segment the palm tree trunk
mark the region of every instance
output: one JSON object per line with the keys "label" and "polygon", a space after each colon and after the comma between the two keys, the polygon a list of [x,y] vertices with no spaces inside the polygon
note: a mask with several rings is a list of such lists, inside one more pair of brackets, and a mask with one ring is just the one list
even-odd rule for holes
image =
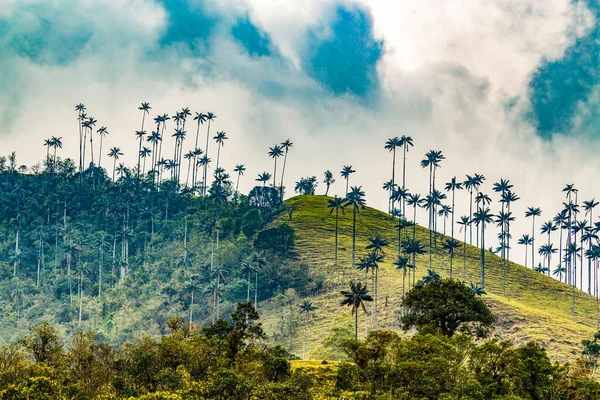
{"label": "palm tree trunk", "polygon": [[532,263],[532,268],[535,268],[535,215],[533,215],[532,218],[532,245],[531,249],[532,259],[531,257]]}
{"label": "palm tree trunk", "polygon": [[191,297],[190,314],[189,322],[190,326],[191,326],[193,322],[193,314],[194,296],[194,292],[192,289],[191,293]]}
{"label": "palm tree trunk", "polygon": [[335,231],[335,265],[337,268],[338,262],[338,209],[336,206],[336,213],[335,218],[336,216]]}
{"label": "palm tree trunk", "polygon": [[255,287],[254,302],[254,306],[257,311],[258,309],[257,297],[258,285],[258,272],[256,272],[255,275]]}
{"label": "palm tree trunk", "polygon": [[[403,157],[403,174],[402,189],[405,190],[405,183],[406,163],[406,158],[407,144],[405,143],[403,147],[404,154]],[[402,212],[405,212],[405,208],[406,206],[405,202],[405,198],[403,198],[402,201]]]}
{"label": "palm tree trunk", "polygon": [[306,346],[307,330],[307,326],[308,312],[305,316],[304,327],[304,331],[303,348],[303,352],[302,359],[305,359],[306,357]]}
{"label": "palm tree trunk", "polygon": [[79,295],[79,312],[78,327],[82,326],[81,325],[82,317],[82,300],[83,294],[82,290],[83,284],[83,271],[81,271],[80,274]]}
{"label": "palm tree trunk", "polygon": [[238,197],[239,191],[238,192],[240,178],[241,174],[241,172],[238,172],[238,176],[236,182],[236,188],[235,190],[236,198]]}
{"label": "palm tree trunk", "polygon": [[277,157],[274,157],[274,165],[273,182],[273,188],[276,188],[276,179],[277,161]]}
{"label": "palm tree trunk", "polygon": [[355,316],[355,338],[357,341],[358,337],[358,309],[356,309]]}
{"label": "palm tree trunk", "polygon": [[250,296],[250,273],[249,271],[247,278],[247,300],[245,301],[249,302]]}
{"label": "palm tree trunk", "polygon": [[482,220],[481,239],[481,288],[484,289],[485,281],[485,245],[484,236],[485,222],[483,221]]}
{"label": "palm tree trunk", "polygon": [[288,150],[287,146],[286,149],[284,156],[284,160],[282,170],[280,186],[280,190],[283,192],[284,175],[285,173]]}
{"label": "palm tree trunk", "polygon": [[[208,158],[209,152],[209,139],[210,125],[211,121],[209,119],[208,123],[206,141],[206,146],[205,153]],[[203,174],[204,178],[204,182],[203,195],[206,195],[207,185],[207,181],[206,183],[207,177],[207,170],[208,166],[209,165],[205,164]]]}
{"label": "palm tree trunk", "polygon": [[352,268],[354,271],[355,267],[355,255],[356,235],[356,219],[357,207],[358,206],[354,205],[353,210],[353,220],[352,241]]}

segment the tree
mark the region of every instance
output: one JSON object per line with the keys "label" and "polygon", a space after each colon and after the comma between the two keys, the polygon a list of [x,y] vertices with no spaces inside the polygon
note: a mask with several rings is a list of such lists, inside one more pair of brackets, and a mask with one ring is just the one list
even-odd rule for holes
{"label": "tree", "polygon": [[201,287],[197,276],[192,276],[187,284],[184,289],[186,294],[190,294],[189,320],[189,324],[192,325],[193,323],[193,316],[194,298],[194,294],[199,291]]}
{"label": "tree", "polygon": [[[208,158],[209,154],[209,146],[210,128],[211,124],[217,117],[214,113],[210,112],[209,112],[204,116],[206,117],[206,121],[208,121],[205,152],[205,157]],[[203,167],[204,167],[203,175],[204,179],[204,183],[203,194],[206,195],[207,188],[207,184],[206,180],[208,176],[207,173],[208,163],[204,163]]]}
{"label": "tree", "polygon": [[[397,269],[402,271],[403,273],[402,299],[403,299],[405,295],[406,277],[409,263],[409,259],[410,260],[408,256],[399,255],[394,263],[395,264]],[[409,284],[410,286],[410,282],[409,280]],[[410,280],[410,275],[409,278]]]}
{"label": "tree", "polygon": [[447,238],[443,245],[443,249],[448,252],[450,258],[450,262],[449,273],[450,279],[452,279],[453,274],[453,270],[452,267],[455,250],[459,248],[460,244],[456,239],[452,238]]}
{"label": "tree", "polygon": [[228,138],[225,132],[223,131],[219,131],[213,138],[217,144],[218,148],[217,159],[216,164],[216,168],[219,168],[220,154],[220,150],[223,145],[224,147],[224,143]]}
{"label": "tree", "polygon": [[335,211],[335,265],[337,268],[338,260],[338,237],[339,215],[340,210],[344,215],[345,205],[346,200],[335,196],[334,199],[328,199],[328,206],[331,215]]}
{"label": "tree", "polygon": [[463,230],[464,237],[463,238],[463,282],[466,281],[466,253],[467,231],[467,227],[470,226],[471,222],[468,216],[461,216],[460,220],[458,223],[462,227],[459,229]]}
{"label": "tree", "polygon": [[366,205],[366,202],[364,198],[365,194],[362,190],[360,185],[359,187],[352,187],[350,193],[348,193],[347,198],[346,206],[351,206],[353,210],[353,217],[352,240],[352,269],[355,270],[355,260],[356,238],[356,217],[358,212],[360,208],[364,209]]}
{"label": "tree", "polygon": [[301,304],[299,304],[300,312],[302,314],[304,314],[304,331],[303,348],[302,359],[306,359],[306,344],[307,328],[307,324],[310,313],[314,313],[318,308],[319,307],[313,306],[311,302],[307,300],[306,300]]}
{"label": "tree", "polygon": [[417,208],[421,206],[424,202],[424,199],[421,198],[420,194],[414,193],[408,195],[407,203],[409,206],[413,205],[413,239],[415,238],[416,232],[416,224]]}
{"label": "tree", "polygon": [[351,280],[349,290],[340,291],[343,298],[341,302],[342,306],[351,306],[351,312],[355,317],[355,339],[358,339],[358,313],[361,308],[366,314],[365,302],[369,302],[373,300],[371,296],[368,294],[368,290],[366,286],[359,282],[357,283]]}
{"label": "tree", "polygon": [[281,147],[284,151],[284,159],[281,177],[280,187],[281,195],[281,200],[283,200],[283,194],[285,167],[286,169],[287,156],[290,148],[294,146],[290,139],[287,139],[281,143]]}
{"label": "tree", "polygon": [[246,169],[244,165],[245,164],[237,164],[233,171],[239,176],[237,176],[235,193],[236,197],[236,199],[239,193],[239,181],[241,176],[243,176]]}
{"label": "tree", "polygon": [[318,186],[316,175],[311,177],[303,177],[295,183],[294,191],[302,195],[314,195],[316,190],[317,184]]}
{"label": "tree", "polygon": [[82,123],[85,117],[84,118],[86,108],[84,104],[80,103],[75,106],[75,110],[76,110],[78,114],[79,136],[79,172],[82,172],[83,164],[82,157],[83,135],[83,128]]}
{"label": "tree", "polygon": [[531,217],[532,219],[532,236],[531,234],[532,242],[532,251],[531,256],[532,254],[531,262],[532,260],[532,265],[535,265],[535,217],[537,216],[541,216],[541,209],[538,207],[528,207],[528,208],[525,213],[525,217]]}
{"label": "tree", "polygon": [[[409,150],[409,146],[413,148],[413,139],[409,136],[402,135],[400,139],[400,144],[403,148],[403,157],[402,180],[402,189],[406,191],[406,155]],[[402,212],[406,214],[405,208],[405,204],[403,204],[402,207]]]}
{"label": "tree", "polygon": [[259,174],[257,179],[255,180],[261,182],[262,182],[263,185],[261,186],[265,187],[267,181],[268,182],[270,180],[271,176],[271,174],[267,172],[263,172],[262,174]]}
{"label": "tree", "polygon": [[346,180],[346,192],[345,196],[347,199],[349,192],[348,190],[349,186],[349,178],[351,174],[357,172],[351,168],[353,167],[351,166],[344,166],[341,172],[340,173],[342,177]]}
{"label": "tree", "polygon": [[331,171],[330,170],[326,170],[324,173],[324,179],[323,183],[326,185],[326,189],[325,196],[327,196],[331,185],[335,182],[335,180]]}
{"label": "tree", "polygon": [[479,208],[477,212],[473,215],[473,221],[476,225],[480,227],[481,233],[481,272],[480,285],[484,290],[485,286],[485,226],[487,223],[491,223],[494,216],[490,211],[489,208]]}
{"label": "tree", "polygon": [[520,245],[524,245],[525,247],[525,261],[524,266],[527,267],[527,259],[528,249],[527,251],[528,246],[533,244],[533,240],[532,239],[528,234],[524,234],[518,241],[519,246]]}
{"label": "tree", "polygon": [[[469,206],[469,221],[473,221],[473,191],[478,192],[480,186],[486,178],[479,174],[474,174],[474,176],[466,175],[466,179],[463,183],[465,189],[469,191],[469,199],[470,197]],[[473,245],[472,238],[472,223],[469,226],[469,244]]]}
{"label": "tree", "polygon": [[100,137],[99,153],[98,160],[98,168],[101,168],[101,159],[102,155],[103,139],[104,137],[109,134],[108,130],[104,125],[97,130],[97,132]]}
{"label": "tree", "polygon": [[449,181],[451,182],[446,183],[445,190],[448,191],[452,191],[452,195],[451,216],[452,214],[451,221],[451,237],[454,238],[454,224],[455,202],[455,194],[456,190],[462,190],[464,185],[460,182],[458,182],[456,177],[454,177]]}
{"label": "tree", "polygon": [[115,181],[115,173],[117,168],[116,167],[117,160],[119,160],[119,157],[123,155],[119,147],[113,147],[108,154],[108,156],[114,159],[113,164],[113,172],[112,179],[114,183]]}
{"label": "tree", "polygon": [[431,328],[435,329],[447,337],[451,337],[457,332],[462,332],[482,338],[489,335],[494,323],[494,317],[485,303],[462,283],[451,279],[432,280],[428,283],[419,283],[407,294],[403,303],[405,307],[405,313],[401,318],[403,330],[407,330],[414,327],[420,330]]}
{"label": "tree", "polygon": [[[403,144],[400,138],[396,137],[387,140],[384,147],[387,151],[392,153],[392,174],[391,181],[392,187],[396,187],[395,180],[395,175],[396,153],[396,148],[402,146]],[[392,202],[391,208],[393,208],[393,204]]]}
{"label": "tree", "polygon": [[404,241],[402,245],[404,253],[405,253],[412,257],[413,281],[413,286],[415,282],[414,276],[416,273],[416,256],[419,255],[425,254],[426,252],[424,247],[419,240],[413,238],[409,238]]}

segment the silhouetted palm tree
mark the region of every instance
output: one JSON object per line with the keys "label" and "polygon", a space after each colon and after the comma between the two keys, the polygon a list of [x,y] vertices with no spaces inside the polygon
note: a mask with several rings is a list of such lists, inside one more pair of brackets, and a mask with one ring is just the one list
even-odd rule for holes
{"label": "silhouetted palm tree", "polygon": [[532,217],[532,236],[531,234],[532,242],[532,265],[535,265],[535,217],[537,216],[541,216],[541,209],[538,207],[528,207],[528,208],[525,213],[525,217]]}
{"label": "silhouetted palm tree", "polygon": [[255,180],[261,182],[262,182],[264,188],[266,186],[266,182],[271,179],[271,174],[267,172],[263,172],[262,174],[259,174],[257,179]]}
{"label": "silhouetted palm tree", "polygon": [[366,285],[362,285],[360,282],[356,283],[352,280],[350,283],[350,290],[345,291],[341,291],[343,298],[341,302],[341,306],[350,306],[352,311],[351,311],[355,318],[355,339],[358,339],[358,312],[361,307],[366,314],[366,310],[365,303],[373,300],[369,294]]}
{"label": "silhouetted palm tree", "polygon": [[555,254],[557,251],[556,247],[555,249],[552,244],[545,244],[541,246],[540,247],[538,251],[538,252],[541,256],[546,258],[547,263],[547,267],[545,267],[545,273],[546,271],[549,277],[550,275],[550,266],[552,254]]}
{"label": "silhouetted palm tree", "polygon": [[461,230],[463,230],[464,237],[463,238],[463,282],[467,281],[466,280],[466,251],[467,227],[471,225],[471,224],[470,220],[468,216],[461,216],[460,220],[457,224],[461,225]]}
{"label": "silhouetted palm tree", "polygon": [[412,257],[413,281],[413,286],[415,282],[416,268],[417,268],[416,263],[416,256],[421,255],[426,253],[424,247],[418,239],[411,238],[404,241],[402,245],[404,253]]}
{"label": "silhouetted palm tree", "polygon": [[421,198],[420,194],[416,193],[413,193],[408,195],[407,199],[407,203],[409,206],[413,206],[413,239],[415,238],[416,232],[416,224],[417,208],[422,206],[424,199]]}
{"label": "silhouetted palm tree", "polygon": [[276,182],[277,162],[277,158],[281,157],[284,154],[281,146],[277,145],[274,146],[269,148],[268,154],[270,157],[274,159],[274,163],[273,184],[273,188],[276,188]]}
{"label": "silhouetted palm tree", "polygon": [[365,194],[360,187],[352,187],[350,192],[347,197],[347,206],[351,206],[353,210],[353,217],[352,240],[352,269],[355,270],[355,259],[356,237],[356,218],[359,208],[365,208],[366,203],[364,198]]}
{"label": "silhouetted palm tree", "polygon": [[239,181],[241,176],[243,176],[246,169],[244,165],[245,164],[237,164],[234,169],[234,172],[238,174],[236,181],[236,190],[235,188],[236,197],[237,197],[239,193],[238,188],[239,190]]}
{"label": "silhouetted palm tree", "polygon": [[216,164],[216,168],[219,168],[220,154],[220,150],[223,145],[224,147],[224,142],[229,138],[226,136],[226,132],[223,131],[219,131],[213,138],[217,144],[218,148],[218,151]]}
{"label": "silhouetted palm tree", "polygon": [[306,353],[306,344],[307,328],[307,324],[310,313],[314,313],[318,308],[319,307],[313,306],[311,302],[307,300],[306,300],[301,304],[299,306],[301,315],[302,314],[304,314],[304,330],[303,349],[303,353],[302,358],[305,359]]}
{"label": "silhouetted palm tree", "polygon": [[525,261],[524,266],[527,267],[528,246],[533,245],[533,241],[531,237],[529,235],[525,234],[518,240],[518,245],[524,245],[525,247]]}
{"label": "silhouetted palm tree", "polygon": [[345,206],[345,200],[336,196],[332,199],[328,199],[328,208],[330,208],[330,215],[335,211],[335,220],[336,218],[335,225],[335,266],[337,266],[338,260],[338,234],[339,210],[344,214]]}
{"label": "silhouetted palm tree", "polygon": [[448,252],[450,258],[450,262],[449,273],[450,279],[452,279],[453,273],[453,261],[455,250],[459,248],[460,244],[456,239],[452,238],[447,238],[443,245],[443,249]]}
{"label": "silhouetted palm tree", "polygon": [[150,148],[144,146],[143,148],[142,146],[142,150],[140,155],[143,160],[142,175],[146,174],[145,173],[146,167],[146,159],[151,153],[151,152]]}
{"label": "silhouetted palm tree", "polygon": [[290,139],[287,139],[281,143],[281,147],[284,151],[284,158],[282,171],[281,178],[280,187],[281,195],[280,193],[281,199],[282,201],[283,199],[284,177],[287,160],[287,156],[290,148],[294,146]]}
{"label": "silhouetted palm tree", "polygon": [[[209,144],[210,130],[211,122],[215,122],[214,121],[217,117],[214,113],[210,112],[208,112],[205,116],[208,123],[206,140],[205,155],[207,158],[209,155]],[[207,173],[208,163],[204,164],[204,170],[203,174],[204,178],[204,187],[203,192],[204,196],[206,194],[207,186]]]}
{"label": "silhouetted palm tree", "polygon": [[[406,190],[406,153],[409,151],[409,147],[413,147],[413,139],[409,136],[402,135],[400,139],[400,144],[403,148],[403,158],[402,181],[402,189]],[[402,211],[405,215],[406,214],[405,207],[405,203],[403,203],[402,207]]]}
{"label": "silhouetted palm tree", "polygon": [[79,172],[82,172],[83,164],[82,158],[83,136],[83,129],[82,125],[83,121],[83,116],[85,112],[86,108],[84,104],[80,103],[75,106],[75,109],[78,113],[79,136]]}
{"label": "silhouetted palm tree", "polygon": [[349,183],[349,177],[351,174],[357,172],[351,168],[353,167],[351,166],[344,166],[341,172],[340,172],[342,177],[346,180],[346,192],[345,196],[348,197]]}
{"label": "silhouetted palm tree", "polygon": [[490,211],[489,208],[479,208],[477,212],[473,215],[473,222],[480,227],[481,233],[481,271],[480,286],[485,289],[485,226],[487,223],[491,223],[494,216]]}
{"label": "silhouetted palm tree", "polygon": [[113,182],[115,181],[115,177],[116,165],[117,161],[123,154],[120,149],[121,148],[116,147],[112,147],[114,148],[111,148],[108,154],[108,156],[114,159],[113,164],[113,174],[112,178]]}
{"label": "silhouetted palm tree", "polygon": [[[393,263],[395,264],[397,269],[401,270],[403,273],[402,297],[403,300],[405,295],[406,277],[408,268],[409,260],[410,260],[408,256],[398,255],[397,260]],[[410,275],[409,278],[410,280]],[[409,284],[410,286],[410,281]]]}
{"label": "silhouetted palm tree", "polygon": [[[387,140],[384,147],[386,149],[393,154],[392,167],[391,186],[394,187],[396,186],[395,179],[395,174],[396,152],[396,148],[402,146],[402,142],[400,138],[396,137]],[[392,202],[390,209],[394,207]]]}
{"label": "silhouetted palm tree", "polygon": [[445,190],[448,191],[452,191],[452,195],[451,214],[452,214],[451,221],[451,237],[454,238],[454,228],[455,222],[454,224],[455,202],[455,194],[456,190],[462,190],[464,185],[460,182],[458,182],[456,176],[449,181],[451,182],[446,183]]}

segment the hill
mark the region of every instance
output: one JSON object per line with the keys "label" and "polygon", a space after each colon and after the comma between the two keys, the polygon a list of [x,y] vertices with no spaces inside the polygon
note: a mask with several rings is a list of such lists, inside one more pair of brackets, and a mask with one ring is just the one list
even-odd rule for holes
{"label": "hill", "polygon": [[[540,342],[554,360],[564,362],[575,358],[580,352],[581,341],[592,336],[596,330],[596,305],[594,297],[575,289],[575,317],[571,316],[571,286],[512,262],[508,262],[506,290],[503,289],[503,259],[486,251],[486,281],[484,298],[497,317],[497,334],[505,339],[509,338],[518,344],[533,340]],[[338,268],[334,264],[334,246],[335,216],[329,214],[328,197],[306,195],[292,198],[285,202],[289,212],[280,214],[273,223],[287,223],[295,229],[296,239],[296,250],[301,262],[326,276],[324,286],[320,293],[310,299],[317,308],[315,315],[307,321],[307,357],[319,358],[323,353],[323,341],[335,327],[343,327],[350,324],[350,310],[341,307],[339,291],[352,279],[368,280],[364,274],[351,270],[352,212],[349,208],[339,219],[339,257]],[[380,235],[390,242],[385,251],[385,259],[379,270],[379,300],[377,328],[399,331],[399,316],[402,288],[402,273],[392,264],[398,256],[397,220],[386,213],[367,207],[358,213],[356,242],[357,256],[364,253],[369,237]],[[479,282],[480,268],[480,249],[466,245],[466,270],[467,282]],[[432,256],[434,270],[443,277],[449,276],[449,255],[441,249],[441,241],[438,237],[438,245]],[[281,323],[281,311],[279,307],[266,305],[264,314],[265,324],[270,332],[276,331]],[[417,280],[427,273],[429,262],[429,253],[417,257]],[[462,278],[462,244],[455,256],[453,264],[456,277]],[[428,250],[429,242],[429,230],[417,225],[415,234]],[[293,350],[299,355],[302,350],[302,325],[293,339]],[[364,337],[366,327],[370,325],[370,317],[361,315],[359,333]]]}

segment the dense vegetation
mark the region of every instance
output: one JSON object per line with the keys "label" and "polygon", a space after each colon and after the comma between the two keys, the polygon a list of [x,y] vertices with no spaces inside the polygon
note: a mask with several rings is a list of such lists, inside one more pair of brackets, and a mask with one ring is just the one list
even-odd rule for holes
{"label": "dense vegetation", "polygon": [[6,344],[22,337],[32,325],[42,321],[54,323],[67,336],[81,329],[92,330],[101,338],[117,345],[145,334],[164,334],[168,317],[186,315],[189,322],[207,323],[231,312],[234,304],[239,301],[266,299],[291,288],[301,295],[318,289],[321,279],[299,263],[288,258],[294,247],[294,231],[285,224],[266,229],[266,224],[281,207],[279,194],[272,189],[259,186],[248,196],[237,194],[227,174],[219,171],[206,196],[194,196],[171,179],[156,185],[150,177],[138,178],[127,169],[115,183],[99,168],[91,168],[79,173],[70,160],[49,160],[44,170],[35,168],[29,173],[18,173],[14,156],[0,160],[0,252],[4,257],[0,263],[0,340]]}
{"label": "dense vegetation", "polygon": [[[423,301],[412,306],[403,322],[418,329],[415,335],[405,337],[389,331],[371,331],[365,340],[347,339],[340,342],[339,347],[347,361],[340,364],[321,363],[292,369],[289,352],[279,346],[269,347],[261,344],[266,337],[252,302],[239,303],[231,315],[230,322],[221,319],[203,328],[177,318],[171,318],[166,323],[170,332],[158,339],[146,337],[118,349],[104,343],[92,333],[79,332],[66,347],[54,328],[47,324],[37,326],[17,344],[0,349],[0,400],[67,399],[115,400],[120,399],[172,400],[185,399],[418,399],[511,399],[600,399],[600,385],[592,379],[599,356],[598,334],[594,339],[585,341],[581,358],[571,366],[552,363],[541,346],[532,342],[516,348],[511,342],[498,339],[477,340],[465,333],[445,332],[440,322],[454,314],[449,301],[442,304],[435,301],[442,292],[452,299],[462,298],[481,309],[476,317],[472,313],[469,321],[489,325],[487,306],[461,283],[449,280],[421,283],[413,290]],[[414,324],[409,314],[422,313],[429,316]]]}

